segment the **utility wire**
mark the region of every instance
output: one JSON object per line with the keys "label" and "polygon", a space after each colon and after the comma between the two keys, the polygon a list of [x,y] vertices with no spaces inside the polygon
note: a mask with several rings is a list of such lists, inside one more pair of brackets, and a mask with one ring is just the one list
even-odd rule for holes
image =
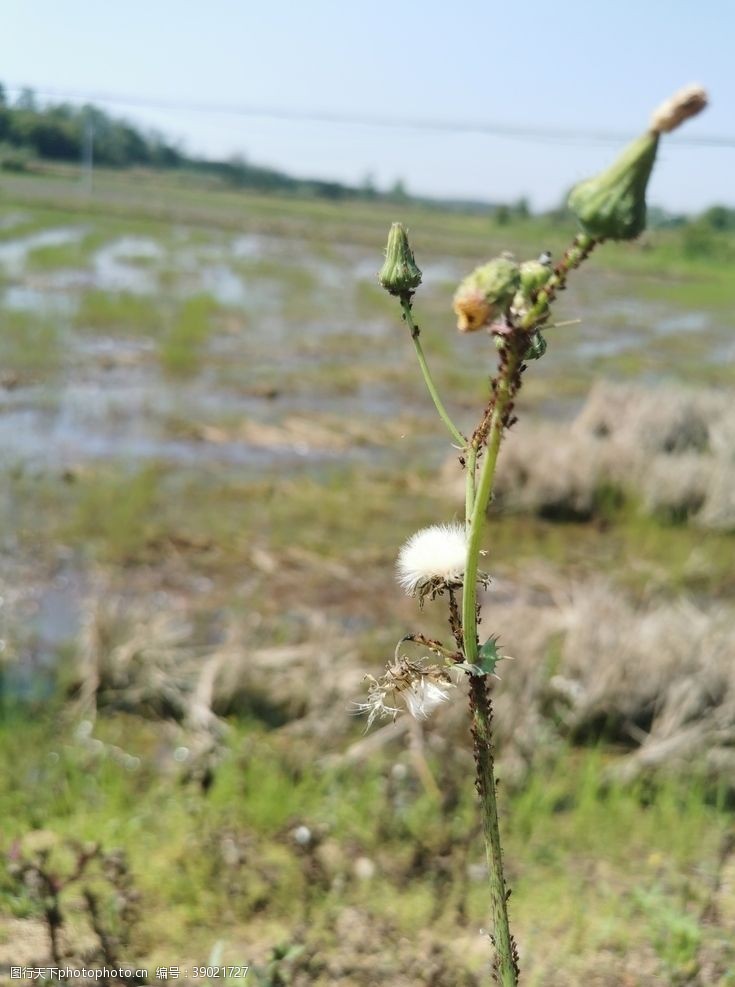
{"label": "utility wire", "polygon": [[[572,143],[619,144],[631,139],[632,134],[532,126],[517,126],[488,122],[452,121],[444,119],[385,117],[380,115],[292,109],[251,104],[192,102],[161,97],[145,97],[102,92],[90,93],[52,89],[33,89],[34,94],[49,99],[88,103],[101,103],[142,108],[171,110],[277,120],[325,123],[339,125],[408,130],[440,133],[475,134],[550,143]],[[675,136],[666,142],[669,147],[708,147],[735,148],[735,136],[708,135],[699,137]],[[30,87],[7,85],[6,90],[16,94]]]}

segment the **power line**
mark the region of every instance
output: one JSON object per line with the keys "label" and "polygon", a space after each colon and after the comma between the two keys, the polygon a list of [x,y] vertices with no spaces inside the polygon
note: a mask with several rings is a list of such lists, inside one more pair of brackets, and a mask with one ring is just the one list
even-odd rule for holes
{"label": "power line", "polygon": [[[100,92],[88,93],[54,89],[37,89],[34,94],[49,99],[88,103],[101,103],[147,109],[160,109],[286,121],[326,123],[343,126],[364,126],[383,129],[398,129],[438,133],[473,134],[550,143],[580,143],[619,144],[631,139],[632,134],[533,126],[517,126],[487,122],[453,121],[442,119],[391,117],[369,114],[335,112],[318,110],[302,110],[251,104],[194,102],[158,97],[148,97]],[[667,141],[667,146],[735,148],[735,136],[708,135],[699,137],[675,136]],[[18,94],[28,87],[9,85],[5,89]]]}

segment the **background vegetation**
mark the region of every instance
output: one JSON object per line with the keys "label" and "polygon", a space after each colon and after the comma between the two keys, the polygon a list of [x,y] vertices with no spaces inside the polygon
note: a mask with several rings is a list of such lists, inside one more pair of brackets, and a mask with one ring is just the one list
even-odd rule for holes
{"label": "background vegetation", "polygon": [[[416,303],[426,349],[456,419],[466,423],[484,392],[494,353],[486,337],[457,338],[449,307],[458,278],[489,255],[510,247],[521,257],[563,249],[573,230],[564,216],[525,217],[522,210],[464,214],[408,201],[403,204],[242,193],[211,174],[151,169],[152,157],[108,163],[146,165],[146,173],[101,168],[90,192],[71,165],[35,163],[31,173],[5,171],[0,186],[2,565],[0,962],[48,962],[50,918],[43,873],[57,877],[60,948],[71,963],[120,957],[151,969],[219,961],[255,964],[251,979],[270,984],[476,984],[487,977],[487,904],[462,703],[419,731],[402,722],[368,736],[348,710],[416,617],[391,580],[397,546],[417,527],[462,513],[453,454],[430,413],[402,325],[374,281],[388,223],[406,221],[426,278]],[[549,332],[549,354],[527,375],[487,544],[493,581],[482,616],[514,655],[495,690],[513,917],[527,984],[733,985],[735,901],[733,838],[732,504],[733,256],[732,212],[716,208],[695,220],[664,225],[633,245],[602,250],[567,291],[560,316],[583,322]],[[6,108],[18,135],[56,111]],[[83,116],[60,114],[75,158]],[[429,606],[426,629],[445,631]],[[31,137],[13,143],[42,152]]]}

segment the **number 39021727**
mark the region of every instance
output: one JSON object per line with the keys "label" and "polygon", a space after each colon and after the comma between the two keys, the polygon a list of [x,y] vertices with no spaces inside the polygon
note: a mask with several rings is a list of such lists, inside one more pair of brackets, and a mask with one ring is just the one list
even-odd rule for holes
{"label": "number 39021727", "polygon": [[249,965],[232,965],[228,966],[203,966],[193,967],[191,972],[192,978],[200,978],[223,979],[238,978],[242,979],[247,976],[249,969]]}

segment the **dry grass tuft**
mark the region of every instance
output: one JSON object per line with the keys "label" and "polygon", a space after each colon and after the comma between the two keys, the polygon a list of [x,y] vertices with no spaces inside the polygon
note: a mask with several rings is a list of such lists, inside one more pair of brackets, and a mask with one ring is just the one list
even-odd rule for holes
{"label": "dry grass tuft", "polygon": [[[499,664],[502,683],[495,691],[495,730],[504,761],[504,777],[521,779],[536,760],[563,742],[616,744],[628,752],[619,769],[627,779],[646,771],[697,763],[716,777],[732,776],[735,763],[735,608],[720,602],[700,606],[685,596],[635,602],[605,579],[563,584],[552,570],[539,569],[524,574],[522,585],[496,581],[484,600],[482,625],[519,658]],[[225,715],[246,715],[324,744],[326,754],[344,750],[355,724],[350,705],[364,695],[363,659],[348,637],[317,613],[305,641],[268,647],[252,647],[247,626],[231,620],[221,641],[192,645],[192,617],[123,612],[114,599],[107,598],[91,610],[82,691],[85,702],[174,720],[186,730],[205,767],[213,762]],[[433,717],[440,735],[466,733],[465,704],[458,700]],[[403,731],[389,724],[374,740],[400,741]],[[358,759],[372,748],[370,736],[349,748]]]}
{"label": "dry grass tuft", "polygon": [[720,530],[735,530],[735,411],[726,395],[664,388],[646,388],[601,382],[592,388],[585,405],[570,427],[521,422],[502,451],[496,488],[496,502],[502,509],[529,512],[555,519],[589,519],[628,498],[638,501],[646,512],[674,521],[686,521]]}
{"label": "dry grass tuft", "polygon": [[715,776],[728,777],[735,766],[735,609],[720,603],[702,607],[685,598],[636,605],[604,580],[571,585],[562,596],[551,584],[546,596],[518,591],[516,599],[485,606],[486,623],[513,644],[513,650],[523,657],[503,673],[503,685],[497,692],[496,731],[515,756],[530,761],[530,754],[563,735],[581,743],[604,739],[631,750],[619,768],[627,779],[647,770],[698,762]]}

